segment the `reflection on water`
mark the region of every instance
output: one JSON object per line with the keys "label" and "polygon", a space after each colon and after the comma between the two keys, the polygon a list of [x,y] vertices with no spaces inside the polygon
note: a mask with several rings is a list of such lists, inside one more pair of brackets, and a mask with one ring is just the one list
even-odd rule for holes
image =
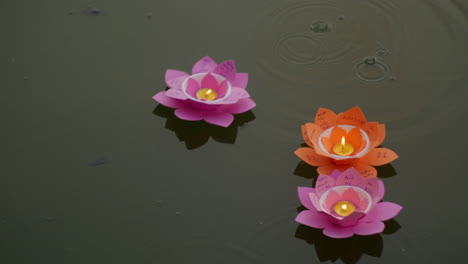
{"label": "reflection on water", "polygon": [[236,114],[233,122],[230,126],[226,128],[209,124],[203,121],[188,121],[177,118],[174,113],[174,109],[159,105],[154,109],[153,114],[167,119],[165,127],[170,130],[175,132],[179,140],[185,142],[187,149],[195,149],[207,143],[210,137],[219,142],[231,144],[234,144],[237,136],[237,128],[247,124],[255,119],[255,116],[251,110],[241,114]]}

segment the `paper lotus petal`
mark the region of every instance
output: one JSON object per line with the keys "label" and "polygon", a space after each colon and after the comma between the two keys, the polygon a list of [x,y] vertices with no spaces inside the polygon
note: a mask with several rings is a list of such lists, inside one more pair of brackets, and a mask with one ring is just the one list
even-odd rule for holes
{"label": "paper lotus petal", "polygon": [[[355,107],[343,113],[337,114],[330,110],[323,108],[319,108],[315,117],[314,123],[307,123],[301,126],[304,142],[309,146],[296,149],[295,154],[305,162],[316,167],[319,174],[330,174],[336,169],[343,171],[349,168],[353,167],[364,177],[377,177],[377,170],[371,166],[380,166],[389,163],[398,158],[398,155],[391,150],[386,148],[377,148],[383,141],[385,137],[385,125],[374,122],[368,122],[359,107]],[[341,153],[336,151],[337,146],[339,151],[341,146],[345,151],[343,142],[352,146],[349,153]]]}
{"label": "paper lotus petal", "polygon": [[[234,118],[233,114],[239,114],[248,111],[257,105],[250,98],[249,93],[245,90],[248,82],[248,73],[237,73],[235,61],[225,61],[218,64],[211,58],[206,56],[193,65],[191,75],[181,71],[167,69],[165,76],[166,84],[169,90],[157,93],[153,98],[156,101],[165,106],[176,109],[175,114],[180,119],[192,121],[203,120],[207,122],[218,126],[227,127],[233,122]],[[200,97],[200,93],[204,95]],[[209,95],[209,97],[203,97]]]}
{"label": "paper lotus petal", "polygon": [[358,171],[353,168],[350,168],[343,172],[336,170],[331,175],[319,175],[314,188],[300,187],[298,189],[299,198],[301,202],[307,209],[299,213],[296,219],[297,222],[314,228],[323,229],[323,233],[327,236],[334,238],[346,238],[355,235],[371,235],[383,232],[385,226],[383,222],[392,218],[398,214],[402,208],[401,206],[390,202],[380,202],[384,192],[384,186],[381,180],[374,178],[365,178],[360,175]]}

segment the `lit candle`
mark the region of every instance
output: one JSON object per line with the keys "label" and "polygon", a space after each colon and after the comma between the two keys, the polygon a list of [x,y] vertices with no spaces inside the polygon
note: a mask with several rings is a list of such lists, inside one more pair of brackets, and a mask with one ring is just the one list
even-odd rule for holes
{"label": "lit candle", "polygon": [[217,94],[216,91],[213,90],[208,88],[202,88],[196,92],[196,96],[197,98],[202,100],[211,101],[217,98]]}
{"label": "lit candle", "polygon": [[341,142],[341,143],[336,144],[333,148],[334,153],[341,156],[347,156],[353,153],[354,151],[354,147],[350,144],[345,142],[345,138],[343,135]]}
{"label": "lit candle", "polygon": [[355,207],[351,202],[345,201],[340,201],[335,204],[333,209],[338,215],[343,216],[347,216],[349,215],[355,211]]}

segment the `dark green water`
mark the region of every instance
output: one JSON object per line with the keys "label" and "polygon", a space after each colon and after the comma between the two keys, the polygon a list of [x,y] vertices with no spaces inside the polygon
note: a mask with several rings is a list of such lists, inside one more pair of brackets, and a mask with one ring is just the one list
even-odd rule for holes
{"label": "dark green water", "polygon": [[[0,263],[6,263],[296,263],[341,262],[352,263],[464,263],[468,236],[466,193],[468,181],[467,135],[468,93],[468,2],[463,0],[439,1],[435,0],[265,1],[154,1],[2,0],[0,4],[2,37],[0,44],[1,129],[0,204]],[[320,232],[294,223],[299,203],[295,187],[313,185],[314,169],[299,162],[292,152],[303,143],[299,125],[312,120],[319,106],[340,112],[359,105],[370,120],[387,124],[387,136],[384,145],[400,155],[399,159],[379,171],[386,185],[386,200],[403,205],[405,209],[391,222],[384,234],[338,241],[325,238]],[[229,129],[216,128],[202,123],[182,122],[174,118],[172,111],[158,105],[151,97],[165,88],[164,73],[167,68],[189,71],[194,63],[206,54],[219,61],[235,59],[239,71],[251,74],[248,89],[257,106],[252,112],[239,116]],[[89,5],[100,9],[82,12]]]}

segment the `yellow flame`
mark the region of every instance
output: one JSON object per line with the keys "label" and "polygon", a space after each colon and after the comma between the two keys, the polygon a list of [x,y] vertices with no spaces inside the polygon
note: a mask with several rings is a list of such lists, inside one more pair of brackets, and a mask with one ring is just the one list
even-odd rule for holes
{"label": "yellow flame", "polygon": [[347,210],[347,206],[348,205],[344,204],[340,207],[344,210]]}
{"label": "yellow flame", "polygon": [[209,95],[212,91],[212,89],[208,89],[206,93],[206,95]]}
{"label": "yellow flame", "polygon": [[341,143],[344,148],[345,143],[346,143],[344,135],[341,140]]}

